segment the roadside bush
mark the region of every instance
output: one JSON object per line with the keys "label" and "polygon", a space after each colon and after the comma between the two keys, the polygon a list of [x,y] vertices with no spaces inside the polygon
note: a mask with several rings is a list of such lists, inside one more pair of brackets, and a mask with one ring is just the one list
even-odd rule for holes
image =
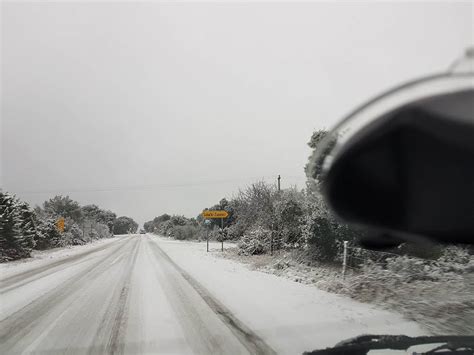
{"label": "roadside bush", "polygon": [[170,231],[170,236],[178,240],[205,240],[207,236],[207,231],[203,227],[196,225],[191,224],[182,225],[174,226]]}
{"label": "roadside bush", "polygon": [[189,225],[183,225],[185,226],[177,225],[179,226],[175,226],[172,230],[171,236],[179,240],[189,240],[194,238],[194,236],[195,228]]}
{"label": "roadside bush", "polygon": [[100,239],[99,233],[98,233],[96,229],[92,229],[90,233],[89,234],[89,240],[92,241],[92,240],[96,240]]}
{"label": "roadside bush", "polygon": [[301,219],[303,216],[303,194],[294,188],[280,191],[276,196],[274,203],[274,211],[275,217],[273,225],[276,232],[276,239],[286,246],[297,247],[302,235],[301,224]]}
{"label": "roadside bush", "polygon": [[238,223],[234,224],[230,225],[232,226],[227,227],[227,236],[229,240],[236,240],[240,238],[244,235],[245,231],[245,229],[243,225]]}
{"label": "roadside bush", "polygon": [[169,219],[160,224],[155,228],[155,232],[156,232],[165,236],[171,236],[171,232],[174,226]]}
{"label": "roadside bush", "polygon": [[83,232],[80,227],[76,224],[74,222],[67,230],[64,234],[68,236],[64,238],[66,243],[68,244],[77,245],[82,245],[91,240],[90,236],[88,241],[87,239],[86,241],[86,237],[83,237]]}
{"label": "roadside bush", "polygon": [[96,239],[108,238],[112,237],[112,234],[109,229],[108,225],[101,223],[97,223],[93,228],[94,236],[91,238]]}
{"label": "roadside bush", "polygon": [[56,247],[60,244],[61,236],[57,229],[55,224],[55,220],[51,218],[41,219],[37,221],[37,228],[38,232],[35,237],[36,246],[35,249],[39,250],[43,250]]}
{"label": "roadside bush", "polygon": [[474,257],[463,248],[448,247],[437,261],[426,260],[405,256],[387,258],[384,265],[372,262],[366,263],[357,273],[347,276],[345,280],[337,279],[330,282],[321,282],[317,286],[328,291],[342,293],[360,301],[374,303],[401,313],[423,325],[434,333],[455,334],[471,334],[474,330],[474,279]]}
{"label": "roadside bush", "polygon": [[251,229],[255,226],[260,226],[264,228],[269,228],[274,221],[274,202],[277,196],[277,192],[275,186],[261,181],[252,184],[243,190],[239,191],[238,196],[231,202],[234,210],[234,217],[239,230],[245,232]]}
{"label": "roadside bush", "polygon": [[302,232],[306,242],[306,247],[312,259],[324,262],[330,262],[334,261],[338,253],[339,238],[337,231],[337,226],[330,217],[318,215],[316,210],[314,213],[305,216],[304,223],[302,227]]}
{"label": "roadside bush", "polygon": [[150,221],[148,221],[144,223],[144,227],[145,231],[151,233],[155,232],[159,232],[160,226],[163,223],[171,219],[171,216],[167,214],[164,214],[157,217]]}
{"label": "roadside bush", "polygon": [[244,255],[257,255],[266,253],[270,248],[271,235],[271,231],[262,227],[258,226],[253,228],[244,235],[241,239],[238,244],[239,254]]}

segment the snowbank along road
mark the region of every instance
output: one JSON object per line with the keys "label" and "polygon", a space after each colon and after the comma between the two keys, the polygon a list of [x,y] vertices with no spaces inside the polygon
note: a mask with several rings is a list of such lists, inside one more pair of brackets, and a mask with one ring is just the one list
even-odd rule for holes
{"label": "snowbank along road", "polygon": [[197,281],[172,261],[154,241],[152,236],[122,236],[115,241],[32,268],[24,268],[14,273],[2,273],[0,288],[1,305],[0,322],[0,354],[11,354],[28,352],[41,353],[194,353],[206,354],[215,353],[238,354],[252,353],[271,354],[275,352],[261,338],[247,327]]}

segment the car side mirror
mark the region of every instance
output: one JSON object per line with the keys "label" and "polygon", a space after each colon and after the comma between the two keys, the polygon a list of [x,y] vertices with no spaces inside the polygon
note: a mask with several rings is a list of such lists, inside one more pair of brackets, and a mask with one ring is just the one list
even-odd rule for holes
{"label": "car side mirror", "polygon": [[472,68],[473,55],[471,50],[466,59],[449,72],[414,81],[383,94],[357,110],[331,131],[317,149],[321,154],[317,157],[322,167],[320,186],[323,194],[334,213],[346,222],[366,227],[383,240],[373,241],[381,244],[407,240],[428,240],[451,243],[474,243],[474,76]]}

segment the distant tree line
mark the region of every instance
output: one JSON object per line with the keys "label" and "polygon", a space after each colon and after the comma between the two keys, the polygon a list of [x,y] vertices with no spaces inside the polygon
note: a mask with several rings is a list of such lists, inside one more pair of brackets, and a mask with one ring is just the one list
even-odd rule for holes
{"label": "distant tree line", "polygon": [[196,239],[204,239],[206,235],[206,230],[205,226],[198,222],[198,220],[194,218],[189,218],[179,215],[173,215],[163,214],[144,224],[145,231],[172,237],[179,240]]}
{"label": "distant tree line", "polygon": [[[33,209],[25,202],[18,199],[15,195],[0,191],[0,263],[30,256],[32,250],[41,250],[70,245],[82,245],[97,239],[112,237],[115,234],[134,233],[139,225],[129,217],[117,217],[115,213],[102,209],[95,204],[83,206],[66,196],[56,196]],[[60,232],[56,224],[59,218],[65,218],[64,232]]]}

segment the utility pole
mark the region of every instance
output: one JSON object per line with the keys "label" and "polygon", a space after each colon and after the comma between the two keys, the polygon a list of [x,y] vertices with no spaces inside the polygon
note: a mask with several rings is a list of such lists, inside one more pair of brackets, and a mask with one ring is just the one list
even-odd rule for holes
{"label": "utility pole", "polygon": [[277,179],[278,181],[278,190],[280,193],[280,180],[281,178],[279,174]]}

